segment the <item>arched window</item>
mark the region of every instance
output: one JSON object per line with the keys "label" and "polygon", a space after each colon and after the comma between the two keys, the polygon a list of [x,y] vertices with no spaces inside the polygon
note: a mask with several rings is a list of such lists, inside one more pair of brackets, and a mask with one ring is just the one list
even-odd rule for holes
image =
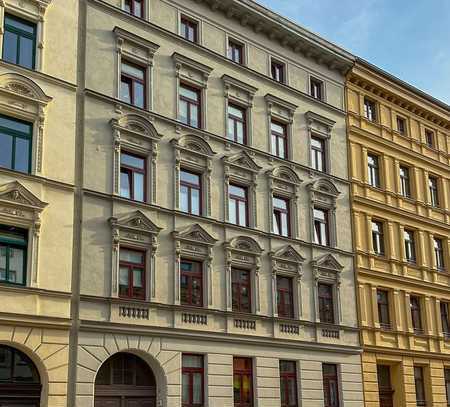
{"label": "arched window", "polygon": [[95,383],[95,407],[107,407],[111,406],[118,407],[134,406],[139,407],[152,407],[156,406],[156,384],[155,377],[151,369],[146,362],[134,355],[129,353],[118,353],[107,360],[100,369],[97,375]]}
{"label": "arched window", "polygon": [[6,346],[0,346],[0,406],[11,406],[15,405],[35,407],[40,406],[41,384],[39,374],[34,364],[28,356],[16,349]]}

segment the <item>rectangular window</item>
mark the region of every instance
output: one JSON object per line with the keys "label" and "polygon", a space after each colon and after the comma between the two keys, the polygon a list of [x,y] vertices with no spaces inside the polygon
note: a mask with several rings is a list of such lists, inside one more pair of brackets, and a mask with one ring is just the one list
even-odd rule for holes
{"label": "rectangular window", "polygon": [[450,336],[450,314],[449,312],[450,308],[450,304],[447,302],[440,302],[440,310],[442,326],[443,332],[446,337]]}
{"label": "rectangular window", "polygon": [[279,364],[280,374],[280,385],[281,407],[298,407],[297,384],[296,361],[286,361],[280,360]]}
{"label": "rectangular window", "polygon": [[400,192],[403,197],[411,198],[410,176],[410,173],[409,168],[404,166],[400,166]]}
{"label": "rectangular window", "polygon": [[201,175],[196,174],[192,172],[181,169],[180,172],[180,208],[183,212],[195,215],[200,215],[201,213],[202,188],[201,181]]}
{"label": "rectangular window", "polygon": [[201,93],[198,89],[182,84],[181,83],[179,93],[179,98],[180,120],[183,123],[192,127],[199,128],[201,127]]}
{"label": "rectangular window", "polygon": [[397,129],[400,134],[405,135],[406,133],[406,121],[404,118],[397,116],[396,120],[397,124]]}
{"label": "rectangular window", "polygon": [[142,18],[144,17],[144,0],[125,0],[124,3],[124,10],[135,17]]}
{"label": "rectangular window", "polygon": [[415,383],[416,399],[416,405],[419,406],[425,406],[427,405],[426,400],[425,389],[424,374],[423,367],[415,366],[414,367],[414,379]]}
{"label": "rectangular window", "polygon": [[278,316],[281,318],[294,318],[294,313],[293,290],[293,283],[292,278],[281,276],[277,276],[277,306]]}
{"label": "rectangular window", "polygon": [[405,256],[407,261],[411,263],[415,263],[416,261],[415,237],[415,235],[414,231],[404,229],[404,238]]}
{"label": "rectangular window", "polygon": [[376,221],[372,221],[372,240],[373,250],[375,254],[379,255],[383,255],[385,254],[384,235],[384,227],[382,222]]}
{"label": "rectangular window", "polygon": [[251,290],[250,271],[246,270],[238,269],[232,269],[232,311],[238,312],[251,313]]}
{"label": "rectangular window", "polygon": [[285,83],[285,65],[284,63],[273,60],[271,62],[271,72],[272,78],[276,81],[281,83]]}
{"label": "rectangular window", "polygon": [[318,208],[314,208],[313,211],[314,233],[314,243],[325,246],[329,245],[329,219],[328,211]]}
{"label": "rectangular window", "polygon": [[433,238],[434,250],[436,265],[437,269],[441,271],[445,270],[444,249],[443,240],[439,238]]}
{"label": "rectangular window", "polygon": [[26,173],[31,173],[32,138],[33,128],[32,124],[8,117],[0,115],[0,167],[14,170]]}
{"label": "rectangular window", "polygon": [[12,284],[25,285],[26,281],[27,247],[28,247],[28,231],[14,227],[2,225],[0,225],[0,283],[7,283]]}
{"label": "rectangular window", "polygon": [[120,158],[121,169],[120,178],[120,194],[122,197],[142,202],[146,199],[145,195],[146,173],[146,159],[139,156],[122,151]]}
{"label": "rectangular window", "polygon": [[315,137],[311,137],[311,162],[312,168],[318,171],[326,172],[326,161],[325,140],[321,138]]}
{"label": "rectangular window", "polygon": [[119,296],[123,298],[145,299],[145,251],[140,251],[121,248],[119,256],[119,267],[120,271],[119,276]]}
{"label": "rectangular window", "polygon": [[312,97],[318,100],[323,100],[323,82],[317,79],[311,77],[310,82],[310,92]]}
{"label": "rectangular window", "polygon": [[429,179],[429,186],[431,205],[434,207],[439,207],[440,205],[439,194],[438,179],[435,177],[430,176]]}
{"label": "rectangular window", "polygon": [[232,104],[228,104],[228,131],[227,138],[235,142],[242,144],[247,144],[246,130],[247,131],[246,119],[247,115],[246,109],[239,106]]}
{"label": "rectangular window", "polygon": [[229,195],[228,199],[229,211],[229,222],[241,226],[248,226],[248,191],[246,187],[230,184],[229,187]]}
{"label": "rectangular window", "polygon": [[379,158],[379,157],[373,154],[368,154],[368,174],[369,184],[374,187],[379,188],[381,187],[380,177]]}
{"label": "rectangular window", "polygon": [[198,23],[195,21],[191,19],[184,16],[182,16],[181,19],[181,36],[185,39],[192,42],[197,43],[198,41]]}
{"label": "rectangular window", "polygon": [[391,381],[391,374],[389,365],[377,365],[377,373],[378,385],[379,393],[380,407],[394,407],[393,398],[393,394],[394,392],[392,388]]}
{"label": "rectangular window", "polygon": [[120,99],[124,102],[140,108],[146,108],[146,69],[130,62],[122,60],[121,67],[121,82]]}
{"label": "rectangular window", "polygon": [[4,23],[3,56],[3,60],[13,64],[19,65],[31,69],[35,69],[36,37],[37,28],[35,24],[15,16],[9,14],[5,14]]}
{"label": "rectangular window", "polygon": [[181,304],[198,307],[203,307],[203,280],[202,263],[188,260],[181,260],[180,265],[180,294]]}
{"label": "rectangular window", "polygon": [[421,306],[420,299],[418,296],[412,295],[410,297],[410,304],[413,328],[415,333],[423,333],[423,329],[421,311]]}
{"label": "rectangular window", "polygon": [[333,324],[335,323],[334,310],[333,287],[332,285],[321,283],[319,283],[318,286],[319,311],[320,322],[324,323]]}
{"label": "rectangular window", "polygon": [[390,315],[389,306],[389,295],[388,291],[382,290],[377,290],[377,299],[378,313],[379,321],[381,328],[386,329],[390,329],[391,327]]}
{"label": "rectangular window", "polygon": [[450,406],[450,368],[446,367],[444,371],[445,376],[445,380],[446,394],[447,406]]}
{"label": "rectangular window", "polygon": [[373,101],[365,97],[364,102],[364,114],[367,119],[373,122],[376,122],[377,120],[376,103]]}
{"label": "rectangular window", "polygon": [[202,355],[184,354],[182,356],[182,407],[198,407],[203,406],[204,400],[204,359]]}
{"label": "rectangular window", "polygon": [[229,40],[228,47],[228,58],[234,62],[242,65],[244,63],[243,56],[244,49],[243,45],[232,40]]}
{"label": "rectangular window", "polygon": [[272,153],[278,157],[283,158],[287,158],[287,125],[282,124],[271,120],[271,139]]}
{"label": "rectangular window", "polygon": [[273,233],[279,235],[287,237],[290,236],[290,207],[289,200],[281,197],[273,196]]}
{"label": "rectangular window", "polygon": [[339,407],[339,384],[337,370],[337,365],[333,364],[322,364],[323,381],[324,401],[324,407]]}
{"label": "rectangular window", "polygon": [[425,139],[426,145],[430,148],[434,148],[436,147],[435,140],[435,134],[432,130],[426,129],[425,132]]}
{"label": "rectangular window", "polygon": [[253,407],[253,379],[252,358],[245,358],[235,357],[233,360],[233,385],[234,407]]}

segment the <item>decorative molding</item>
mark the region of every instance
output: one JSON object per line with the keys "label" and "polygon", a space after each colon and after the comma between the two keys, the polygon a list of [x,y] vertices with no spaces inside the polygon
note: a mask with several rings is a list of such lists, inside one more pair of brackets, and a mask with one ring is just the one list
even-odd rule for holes
{"label": "decorative molding", "polygon": [[318,114],[311,111],[307,111],[305,115],[307,122],[309,131],[313,133],[317,133],[322,136],[327,138],[331,136],[332,130],[336,122],[323,116]]}
{"label": "decorative molding", "polygon": [[295,112],[298,106],[270,94],[266,94],[265,99],[267,106],[268,114],[269,116],[282,121],[288,124],[292,124]]}
{"label": "decorative molding", "polygon": [[175,64],[177,75],[181,80],[189,82],[201,87],[206,88],[208,79],[213,69],[207,66],[187,57],[186,57],[176,52],[172,54],[172,58]]}

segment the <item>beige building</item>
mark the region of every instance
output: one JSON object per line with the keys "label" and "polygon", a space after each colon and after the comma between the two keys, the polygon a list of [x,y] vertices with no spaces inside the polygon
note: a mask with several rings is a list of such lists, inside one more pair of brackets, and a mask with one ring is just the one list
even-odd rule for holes
{"label": "beige building", "polygon": [[[12,139],[23,138],[24,125],[30,141],[30,167],[14,167],[21,143],[13,145],[9,166],[2,162],[1,176],[0,243],[5,245],[5,270],[0,290],[2,303],[0,349],[5,358],[20,358],[27,371],[31,405],[93,407],[156,406],[263,407],[292,406],[359,407],[363,405],[361,362],[356,307],[348,174],[344,83],[346,74],[353,64],[353,56],[251,1],[86,0],[78,1],[10,0],[1,8],[9,46],[0,65],[0,131],[3,138],[2,117],[21,121],[7,131]],[[21,39],[30,37],[36,53],[22,61]],[[11,361],[9,385],[18,393],[21,388]],[[16,249],[24,258],[22,281],[17,278]],[[24,21],[37,22],[31,31]]]}

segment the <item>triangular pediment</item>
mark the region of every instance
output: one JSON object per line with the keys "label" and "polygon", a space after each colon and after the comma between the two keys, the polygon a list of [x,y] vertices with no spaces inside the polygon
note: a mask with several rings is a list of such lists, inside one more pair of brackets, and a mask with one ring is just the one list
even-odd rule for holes
{"label": "triangular pediment", "polygon": [[155,234],[159,233],[162,229],[155,225],[145,214],[138,210],[130,214],[119,217],[118,218],[114,217],[110,219],[112,226],[116,227],[120,229],[125,229],[143,232],[144,233],[148,233]]}
{"label": "triangular pediment", "polygon": [[175,231],[173,236],[177,239],[190,241],[208,245],[214,245],[217,240],[213,237],[204,229],[198,224],[194,224],[189,226],[185,229],[181,231]]}
{"label": "triangular pediment", "polygon": [[272,257],[281,260],[298,263],[303,263],[306,259],[300,254],[298,252],[295,248],[290,245],[288,245],[279,249],[272,254]]}
{"label": "triangular pediment", "polygon": [[239,167],[247,169],[254,172],[259,171],[262,167],[258,166],[251,156],[245,151],[240,152],[240,153],[227,157],[227,161],[229,164],[239,166]]}
{"label": "triangular pediment", "polygon": [[333,270],[340,271],[344,268],[337,260],[333,255],[329,254],[324,254],[326,255],[321,256],[315,260],[314,261],[315,266],[318,268],[328,269]]}
{"label": "triangular pediment", "polygon": [[0,201],[14,205],[23,206],[28,207],[35,210],[43,210],[47,205],[47,203],[43,202],[35,195],[20,183],[17,181],[16,181],[0,186]]}

